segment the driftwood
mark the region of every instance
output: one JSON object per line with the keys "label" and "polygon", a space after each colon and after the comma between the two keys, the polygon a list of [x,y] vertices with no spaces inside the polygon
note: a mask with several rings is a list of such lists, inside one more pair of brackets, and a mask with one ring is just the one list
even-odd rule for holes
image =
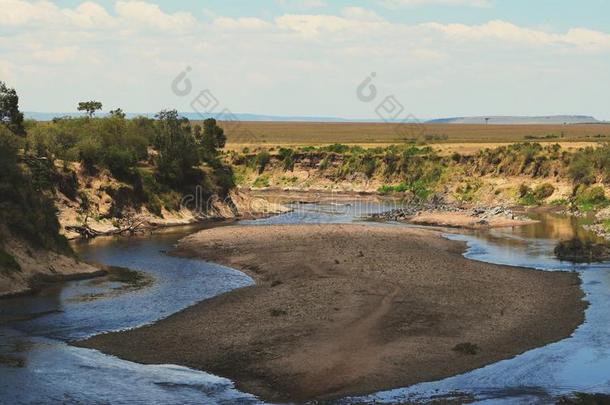
{"label": "driftwood", "polygon": [[72,232],[76,232],[86,239],[92,239],[101,236],[124,235],[126,234],[133,235],[139,232],[143,232],[148,225],[148,221],[144,218],[129,216],[119,220],[119,226],[108,231],[99,231],[92,228],[86,224],[78,226],[66,226],[65,230]]}

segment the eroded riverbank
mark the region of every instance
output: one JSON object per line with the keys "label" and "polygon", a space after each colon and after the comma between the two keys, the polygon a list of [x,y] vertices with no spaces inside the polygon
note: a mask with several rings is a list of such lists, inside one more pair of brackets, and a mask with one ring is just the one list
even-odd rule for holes
{"label": "eroded riverbank", "polygon": [[[559,272],[549,273],[477,262],[462,258],[463,244],[442,239],[439,233],[426,230],[355,225],[298,225],[294,226],[231,227],[207,230],[182,240],[177,252],[182,255],[201,258],[243,270],[256,279],[257,285],[232,291],[196,305],[153,325],[126,332],[100,335],[80,344],[142,363],[173,363],[206,370],[234,379],[240,388],[274,401],[337,398],[345,395],[378,391],[446,377],[477,368],[569,336],[583,321],[584,304],[577,274]],[[476,355],[465,355],[453,350],[456,345],[467,342],[475,344],[481,349]]]}

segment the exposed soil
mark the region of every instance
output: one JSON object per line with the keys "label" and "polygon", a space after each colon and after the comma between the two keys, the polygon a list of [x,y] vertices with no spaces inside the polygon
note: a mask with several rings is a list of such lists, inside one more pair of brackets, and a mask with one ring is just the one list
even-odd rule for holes
{"label": "exposed soil", "polygon": [[[76,345],[97,349],[133,361],[150,364],[178,364],[203,370],[232,379],[239,389],[256,394],[265,400],[302,402],[315,399],[325,400],[353,394],[363,394],[443,378],[474,369],[568,337],[584,319],[585,304],[577,275],[572,273],[538,271],[476,262],[463,258],[464,243],[445,240],[435,231],[398,227],[349,225],[293,225],[289,226],[242,226],[217,228],[203,231],[182,240],[175,252],[181,256],[196,257],[241,269],[253,277],[256,284],[205,301],[152,325],[128,331],[97,336]],[[455,348],[464,343],[477,348],[476,354],[468,354]]]}

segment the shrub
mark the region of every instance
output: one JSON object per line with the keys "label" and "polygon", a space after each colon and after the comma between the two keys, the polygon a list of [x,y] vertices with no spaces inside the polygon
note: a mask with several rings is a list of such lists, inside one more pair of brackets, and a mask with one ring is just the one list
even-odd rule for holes
{"label": "shrub", "polygon": [[548,183],[543,183],[534,189],[534,194],[535,198],[539,201],[545,200],[550,197],[554,194],[555,190],[554,186]]}
{"label": "shrub", "polygon": [[261,175],[254,181],[253,186],[253,187],[260,188],[268,188],[270,185],[269,176],[267,175]]}
{"label": "shrub", "polygon": [[106,166],[117,179],[126,179],[133,173],[132,169],[137,164],[137,160],[133,152],[127,149],[124,149],[117,146],[111,146],[103,153],[103,161]]}
{"label": "shrub", "polygon": [[577,154],[569,165],[568,170],[569,175],[574,184],[582,184],[589,185],[595,183],[595,177],[593,171],[593,165],[590,157],[585,154],[581,152]]}
{"label": "shrub", "polygon": [[327,154],[322,160],[319,166],[319,170],[323,171],[327,169],[330,165],[330,158]]}
{"label": "shrub", "polygon": [[265,151],[262,151],[257,154],[255,162],[257,169],[259,174],[262,174],[270,161],[270,156],[269,152]]}
{"label": "shrub", "polygon": [[410,189],[409,188],[405,183],[401,183],[401,184],[393,186],[389,185],[385,185],[379,188],[378,192],[382,194],[398,193],[402,193],[407,191]]}
{"label": "shrub", "polygon": [[577,187],[575,193],[574,202],[578,208],[582,211],[589,211],[593,209],[600,208],[608,205],[608,201],[605,195],[605,191],[603,187],[599,186],[587,187],[582,185]]}

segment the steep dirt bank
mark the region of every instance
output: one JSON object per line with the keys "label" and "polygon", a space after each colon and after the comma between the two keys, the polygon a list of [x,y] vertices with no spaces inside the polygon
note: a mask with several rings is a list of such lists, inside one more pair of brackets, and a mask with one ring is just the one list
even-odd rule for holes
{"label": "steep dirt bank", "polygon": [[[432,147],[403,145],[366,149],[356,146],[338,145],[316,148],[288,149],[261,146],[241,153],[235,151],[228,153],[226,159],[234,168],[237,183],[243,187],[255,190],[320,191],[379,193],[411,199],[426,200],[436,196],[449,203],[466,203],[490,206],[507,205],[519,205],[528,206],[573,204],[575,208],[590,205],[588,200],[594,187],[610,192],[610,179],[595,165],[582,169],[580,163],[588,152],[563,149],[558,145],[518,144],[503,146],[492,150],[486,149],[467,155],[456,153],[449,156],[441,154]],[[578,176],[580,169],[589,174]]]}
{"label": "steep dirt bank", "polygon": [[0,232],[2,236],[2,264],[0,268],[0,298],[15,295],[28,293],[44,285],[45,283],[97,276],[105,274],[103,270],[79,261],[73,257],[42,249],[36,249],[22,239],[18,238],[4,230]]}
{"label": "steep dirt bank", "polygon": [[69,239],[106,234],[125,234],[162,227],[185,225],[212,219],[230,219],[275,214],[287,211],[283,206],[235,189],[224,198],[214,194],[210,196],[204,195],[203,189],[195,188],[192,194],[183,195],[176,193],[163,197],[168,200],[153,212],[147,204],[143,204],[139,195],[133,186],[122,182],[112,177],[108,171],[104,170],[95,175],[85,175],[78,164],[72,164],[71,178],[72,186],[67,189],[58,188],[54,196],[55,204],[58,209],[58,218],[61,225],[61,232]]}
{"label": "steep dirt bank", "polygon": [[[411,385],[418,382],[438,379],[474,369],[566,337],[583,321],[585,305],[577,274],[539,271],[487,264],[468,260],[462,256],[463,244],[442,239],[437,232],[418,229],[348,225],[297,225],[293,226],[247,226],[219,228],[203,231],[181,241],[176,253],[220,263],[243,270],[256,279],[257,284],[203,302],[153,325],[126,332],[101,335],[78,344],[138,362],[156,364],[181,364],[231,378],[241,389],[271,401],[303,401],[333,398]],[[476,354],[466,354],[455,346],[470,342]]]}

